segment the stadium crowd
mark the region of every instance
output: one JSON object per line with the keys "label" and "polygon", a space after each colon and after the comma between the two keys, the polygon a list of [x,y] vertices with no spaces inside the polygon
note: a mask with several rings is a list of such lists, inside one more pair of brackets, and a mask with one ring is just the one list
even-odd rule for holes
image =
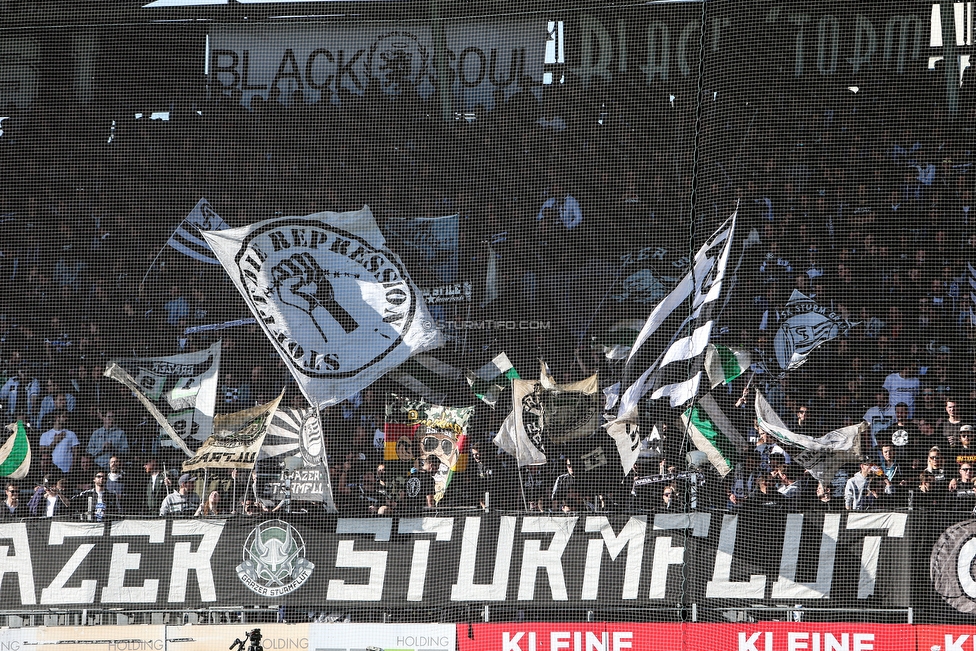
{"label": "stadium crowd", "polygon": [[[700,166],[694,166],[695,93],[597,85],[549,87],[542,101],[524,90],[471,120],[440,121],[430,99],[386,96],[372,88],[334,103],[255,101],[246,109],[230,97],[168,107],[168,120],[149,119],[150,107],[71,112],[58,105],[9,110],[0,139],[0,211],[6,226],[0,245],[0,401],[4,421],[26,420],[35,457],[29,479],[7,485],[6,516],[55,515],[63,508],[94,514],[252,513],[278,508],[243,478],[179,476],[177,455],[160,444],[158,427],[125,387],[101,375],[110,359],[172,354],[224,340],[217,411],[225,413],[270,400],[285,386],[290,405],[303,401],[277,354],[255,325],[187,335],[187,329],[249,316],[223,271],[161,248],[198,198],[205,197],[232,227],[277,215],[371,207],[380,224],[403,217],[460,214],[460,275],[476,287],[473,302],[435,312],[445,320],[532,318],[550,324],[545,330],[453,330],[447,349],[463,365],[468,354],[506,351],[525,378],[544,358],[559,378],[576,380],[599,371],[603,387],[615,381],[622,367],[590,341],[622,318],[646,319],[649,303],[608,298],[621,280],[620,257],[649,244],[688,252],[689,189],[697,187],[698,240],[739,204],[738,239],[758,239],[746,252],[721,323],[720,342],[752,349],[754,362],[770,357],[782,307],[795,289],[858,325],[784,377],[747,373],[720,397],[752,444],[724,480],[703,466],[688,472],[680,422],[648,409],[642,455],[631,476],[604,484],[578,479],[571,457],[520,470],[490,443],[505,413],[476,402],[461,379],[456,398],[479,406],[470,428],[470,467],[440,505],[556,511],[597,510],[931,508],[974,510],[972,401],[976,392],[969,263],[976,253],[971,134],[946,114],[936,90],[941,78],[922,70],[887,86],[752,93],[723,86],[710,89],[702,112]],[[405,479],[432,468],[382,459],[383,395],[404,389],[385,379],[322,414],[335,499],[341,513],[396,513],[425,507],[403,498]],[[784,448],[755,427],[750,396],[758,387],[791,428],[814,436],[867,419],[862,462],[843,469],[832,484],[817,483]],[[489,257],[497,256],[497,295],[484,291]],[[425,269],[413,269],[416,284],[428,283]],[[972,126],[972,102],[961,110]]]}

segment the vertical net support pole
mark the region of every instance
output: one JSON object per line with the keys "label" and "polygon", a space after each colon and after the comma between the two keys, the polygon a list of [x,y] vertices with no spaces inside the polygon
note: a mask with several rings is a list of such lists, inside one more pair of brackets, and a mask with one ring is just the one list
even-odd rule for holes
{"label": "vertical net support pole", "polygon": [[434,53],[433,59],[436,76],[437,93],[442,119],[446,122],[453,120],[452,102],[447,53],[447,45],[443,22],[440,16],[439,0],[429,0],[429,6]]}

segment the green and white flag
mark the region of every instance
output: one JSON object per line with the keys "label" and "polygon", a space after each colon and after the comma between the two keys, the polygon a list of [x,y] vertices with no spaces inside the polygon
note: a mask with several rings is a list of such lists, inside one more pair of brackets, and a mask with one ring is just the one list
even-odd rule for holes
{"label": "green and white flag", "polygon": [[432,403],[441,404],[455,391],[462,374],[461,370],[429,354],[418,354],[407,360],[389,373],[389,377]]}
{"label": "green and white flag", "polygon": [[728,384],[748,370],[751,363],[751,356],[748,350],[736,348],[731,348],[718,344],[709,343],[706,352],[704,366],[710,382],[710,387],[714,388],[721,384]]}
{"label": "green and white flag", "polygon": [[22,479],[27,476],[30,469],[31,459],[31,452],[28,438],[22,420],[15,423],[9,424],[6,429],[12,432],[0,449],[0,477],[15,479]]}
{"label": "green and white flag", "polygon": [[724,477],[734,468],[736,454],[738,449],[745,449],[746,441],[739,433],[721,408],[709,393],[700,398],[698,402],[682,414],[682,420],[692,442],[699,451],[703,452],[720,475]]}
{"label": "green and white flag", "polygon": [[512,380],[521,378],[504,351],[489,362],[476,371],[465,370],[465,375],[473,393],[487,404],[494,408],[500,394],[507,388],[511,386]]}

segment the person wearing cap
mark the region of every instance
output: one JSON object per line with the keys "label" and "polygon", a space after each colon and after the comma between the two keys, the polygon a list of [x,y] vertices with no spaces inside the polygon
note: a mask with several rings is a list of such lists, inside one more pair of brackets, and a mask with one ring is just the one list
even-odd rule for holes
{"label": "person wearing cap", "polygon": [[859,511],[871,509],[877,499],[877,494],[871,485],[871,476],[877,468],[870,458],[865,456],[860,459],[860,471],[848,479],[844,492],[846,509]]}
{"label": "person wearing cap", "polygon": [[178,480],[178,490],[166,496],[160,506],[159,512],[159,516],[177,515],[190,516],[194,515],[200,504],[200,498],[195,491],[195,484],[196,478],[189,474],[184,473]]}
{"label": "person wearing cap", "polygon": [[971,512],[976,508],[976,485],[973,480],[976,473],[973,462],[967,461],[959,464],[958,476],[950,481],[947,488],[948,496],[946,504],[950,509]]}

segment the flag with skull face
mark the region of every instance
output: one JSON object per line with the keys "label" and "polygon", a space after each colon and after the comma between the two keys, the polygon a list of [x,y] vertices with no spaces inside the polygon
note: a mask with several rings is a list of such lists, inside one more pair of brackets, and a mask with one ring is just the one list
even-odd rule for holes
{"label": "flag with skull face", "polygon": [[475,407],[450,407],[428,403],[423,400],[391,395],[386,405],[384,459],[389,461],[396,460],[412,462],[418,459],[434,458],[439,469],[434,478],[439,500],[448,486],[450,476],[465,469],[467,460],[465,445],[467,425]]}

